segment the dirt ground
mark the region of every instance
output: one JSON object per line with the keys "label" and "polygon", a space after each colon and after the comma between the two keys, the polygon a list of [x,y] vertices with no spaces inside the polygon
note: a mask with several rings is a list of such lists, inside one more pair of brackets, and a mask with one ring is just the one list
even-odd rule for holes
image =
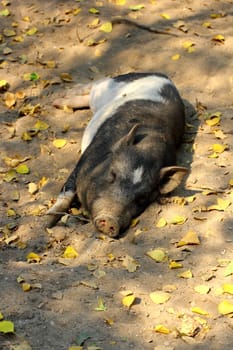
{"label": "dirt ground", "polygon": [[[232,14],[233,1],[181,0],[160,0],[140,2],[128,0],[119,5],[119,1],[79,1],[41,0],[9,1],[1,0],[0,5],[0,185],[0,312],[5,320],[14,323],[14,333],[0,332],[0,350],[27,350],[31,349],[54,350],[83,349],[124,350],[128,349],[149,350],[205,350],[231,350],[233,341],[233,322],[231,317],[233,309],[232,285],[233,237],[232,203],[233,155],[232,97],[233,89],[233,45]],[[90,110],[57,110],[52,105],[53,100],[78,83],[85,83],[107,76],[112,76],[132,71],[155,71],[165,73],[173,79],[187,105],[187,129],[178,156],[178,164],[189,167],[189,173],[183,184],[163,203],[153,203],[121,238],[113,240],[97,233],[91,223],[83,224],[72,217],[50,230],[45,229],[48,218],[45,214],[47,209],[54,201],[64,181],[79,157],[81,135],[91,115]],[[117,15],[169,31],[178,36],[159,35],[123,24],[114,25],[110,33],[100,32],[100,26]],[[162,261],[157,262],[145,253],[155,249],[164,255]],[[63,258],[66,247],[72,247],[79,255],[75,258]],[[200,238],[198,244],[189,239],[179,244],[190,230]],[[66,146],[57,149],[53,143],[54,139],[66,139]],[[163,291],[162,300],[152,300],[155,291]],[[158,219],[163,219],[164,227],[157,227]],[[99,13],[91,13],[90,8],[98,9]],[[135,299],[132,305],[129,299],[130,294]],[[30,253],[38,254],[30,260]]]}

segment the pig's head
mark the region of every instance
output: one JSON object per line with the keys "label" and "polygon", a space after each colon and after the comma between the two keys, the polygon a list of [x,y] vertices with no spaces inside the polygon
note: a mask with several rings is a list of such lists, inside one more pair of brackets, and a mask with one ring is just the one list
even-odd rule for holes
{"label": "pig's head", "polygon": [[178,186],[187,170],[186,168],[175,166],[165,167],[161,167],[162,158],[160,152],[164,146],[160,145],[153,151],[156,155],[151,155],[151,148],[148,144],[151,140],[138,132],[139,125],[137,124],[123,137],[113,146],[111,151],[101,164],[98,165],[92,173],[89,184],[85,192],[85,198],[86,208],[91,215],[94,224],[98,231],[102,232],[112,237],[116,237],[119,233],[130,225],[131,220],[145,209],[147,205],[157,197],[159,193],[165,194],[171,192],[174,188]]}

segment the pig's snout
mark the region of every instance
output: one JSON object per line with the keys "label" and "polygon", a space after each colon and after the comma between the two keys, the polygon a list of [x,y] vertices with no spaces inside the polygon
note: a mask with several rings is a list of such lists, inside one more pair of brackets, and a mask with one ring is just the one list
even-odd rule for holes
{"label": "pig's snout", "polygon": [[96,227],[98,231],[102,232],[110,237],[116,237],[119,233],[120,228],[118,223],[116,219],[114,217],[107,215],[99,215],[101,216],[97,216],[94,221],[95,227]]}

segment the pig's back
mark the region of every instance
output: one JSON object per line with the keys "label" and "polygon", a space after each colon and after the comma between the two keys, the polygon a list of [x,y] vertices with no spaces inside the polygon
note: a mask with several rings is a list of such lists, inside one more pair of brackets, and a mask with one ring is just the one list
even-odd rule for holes
{"label": "pig's back", "polygon": [[158,107],[155,109],[166,107],[166,109],[170,109],[178,107],[183,103],[176,88],[170,79],[164,75],[159,73],[130,73],[113,78],[109,78],[98,81],[94,84],[90,94],[90,104],[94,114],[84,133],[82,141],[82,154],[92,141],[99,128],[109,119],[116,115],[117,112],[125,106],[131,106],[130,102],[145,101],[145,105],[151,102]]}

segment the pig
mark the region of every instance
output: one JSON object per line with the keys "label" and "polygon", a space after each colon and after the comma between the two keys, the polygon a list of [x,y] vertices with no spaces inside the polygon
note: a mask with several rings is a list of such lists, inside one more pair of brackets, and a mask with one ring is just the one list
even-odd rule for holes
{"label": "pig", "polygon": [[67,211],[76,194],[81,205],[89,215],[96,229],[101,232],[111,237],[116,237],[128,228],[132,220],[145,210],[147,206],[161,194],[163,195],[171,192],[181,183],[182,179],[187,172],[187,168],[176,165],[176,150],[181,140],[184,132],[185,120],[184,104],[177,89],[171,80],[165,75],[161,73],[129,73],[110,78],[106,78],[84,87],[79,86],[74,90],[74,94],[54,103],[58,107],[64,104],[74,108],[89,106],[94,114],[86,128],[81,142],[81,155],[74,169],[63,186],[55,204],[48,210],[47,214],[52,215],[50,226],[54,225],[61,218],[61,212]]}

